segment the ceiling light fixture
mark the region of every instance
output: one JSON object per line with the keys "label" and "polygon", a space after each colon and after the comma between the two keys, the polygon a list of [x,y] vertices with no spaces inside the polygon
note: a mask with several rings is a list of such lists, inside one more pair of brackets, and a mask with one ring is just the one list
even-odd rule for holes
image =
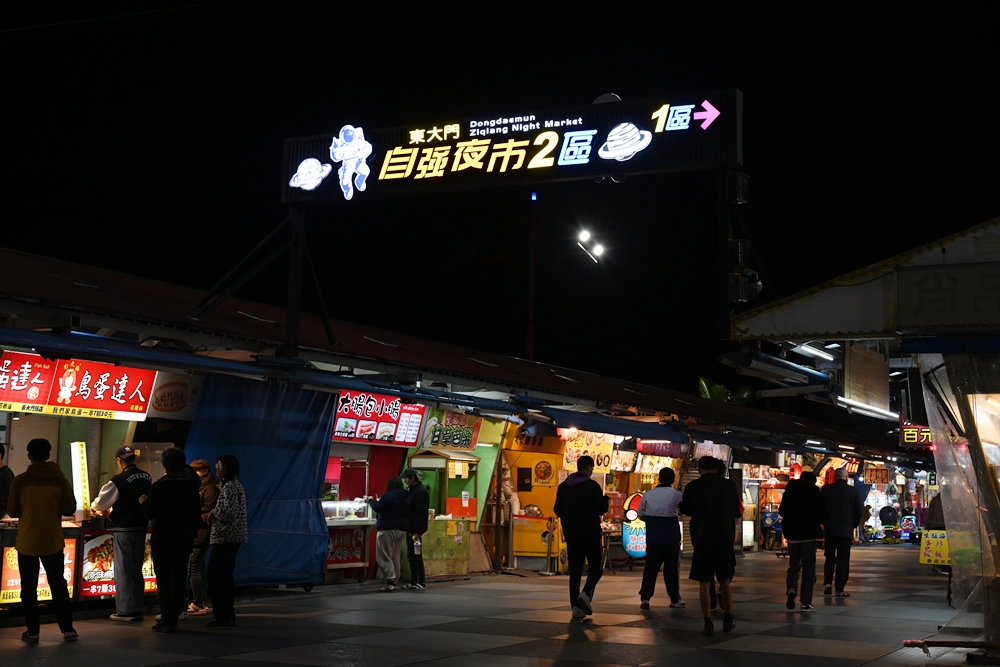
{"label": "ceiling light fixture", "polygon": [[862,412],[869,412],[881,417],[884,418],[899,419],[899,414],[850,399],[842,397],[838,397],[837,400],[842,404],[856,409]]}
{"label": "ceiling light fixture", "polygon": [[829,361],[833,361],[835,357],[831,354],[812,347],[806,344],[803,344],[793,348],[793,350],[804,354],[812,356]]}

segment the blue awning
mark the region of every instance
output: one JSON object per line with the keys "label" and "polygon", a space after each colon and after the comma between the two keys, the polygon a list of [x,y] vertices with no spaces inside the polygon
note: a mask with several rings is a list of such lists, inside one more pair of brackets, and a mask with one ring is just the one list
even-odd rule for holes
{"label": "blue awning", "polygon": [[575,428],[586,431],[631,437],[652,441],[667,441],[685,444],[689,442],[688,436],[680,430],[653,423],[610,417],[596,413],[578,412],[546,407],[541,409],[542,414],[552,419],[558,428]]}

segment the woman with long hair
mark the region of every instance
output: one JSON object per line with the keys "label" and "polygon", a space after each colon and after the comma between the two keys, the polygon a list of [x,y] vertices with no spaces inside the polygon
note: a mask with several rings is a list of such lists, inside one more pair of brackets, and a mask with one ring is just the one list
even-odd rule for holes
{"label": "woman with long hair", "polygon": [[206,459],[196,459],[190,466],[198,476],[201,505],[201,522],[194,543],[188,566],[188,572],[191,582],[192,600],[187,610],[190,615],[206,614],[209,608],[205,582],[206,573],[205,568],[206,557],[210,547],[210,527],[207,521],[209,515],[216,506],[219,495],[218,483],[211,471],[211,466]]}
{"label": "woman with long hair", "polygon": [[408,498],[400,477],[393,477],[388,480],[386,491],[379,500],[369,499],[369,503],[378,515],[376,525],[377,535],[376,552],[378,567],[383,572],[386,582],[385,586],[379,589],[380,592],[396,592],[401,573],[401,548],[406,535],[405,530],[405,521],[408,510]]}
{"label": "woman with long hair", "polygon": [[248,542],[246,503],[245,492],[240,482],[240,468],[238,458],[227,454],[219,457],[216,463],[216,472],[220,481],[220,488],[216,507],[208,514],[208,522],[211,526],[210,537],[212,553],[208,566],[209,589],[212,593],[214,620],[207,623],[207,627],[236,627],[234,606],[235,586],[233,575],[239,546]]}

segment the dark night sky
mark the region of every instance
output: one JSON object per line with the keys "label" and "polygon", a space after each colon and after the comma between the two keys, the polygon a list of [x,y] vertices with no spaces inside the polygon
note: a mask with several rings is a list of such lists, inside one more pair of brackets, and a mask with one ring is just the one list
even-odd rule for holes
{"label": "dark night sky", "polygon": [[[608,41],[610,5],[580,21],[562,16],[458,16],[442,24],[414,8],[397,18],[342,14],[333,2],[217,2],[164,13],[120,16],[157,7],[152,3],[103,3],[100,10],[45,16],[27,2],[7,14],[0,37],[0,78],[3,82],[0,245],[207,289],[282,219],[282,138],[334,132],[347,122],[374,128],[463,116],[586,104],[607,91],[632,99],[737,86],[745,95],[745,168],[751,179],[751,202],[743,211],[770,279],[764,297],[781,296],[1000,215],[997,104],[1000,100],[1000,52],[995,48],[1000,2],[804,11],[798,6],[700,5],[700,9],[653,17],[629,8],[646,31]],[[538,186],[541,233],[537,312],[539,360],[693,392],[698,374],[736,384],[715,358],[734,344],[717,340],[714,174],[692,173],[634,178],[620,184],[584,182]],[[508,354],[523,355],[526,287],[525,226],[530,188],[351,202],[309,214],[310,247],[335,317]],[[277,266],[245,289],[242,296],[276,303],[283,298],[284,267]],[[606,241],[608,260],[598,267],[575,250],[574,235],[583,225]],[[542,27],[544,32],[514,30],[523,23]]]}

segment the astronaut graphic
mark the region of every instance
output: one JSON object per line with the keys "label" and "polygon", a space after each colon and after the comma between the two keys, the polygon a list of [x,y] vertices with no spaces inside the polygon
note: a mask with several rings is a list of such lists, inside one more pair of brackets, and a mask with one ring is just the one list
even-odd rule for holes
{"label": "astronaut graphic", "polygon": [[355,187],[362,192],[366,189],[366,181],[371,171],[365,160],[372,154],[372,145],[364,139],[363,128],[346,125],[340,130],[339,137],[334,138],[330,148],[331,159],[335,162],[341,162],[342,165],[338,171],[341,187],[347,200],[352,199]]}

